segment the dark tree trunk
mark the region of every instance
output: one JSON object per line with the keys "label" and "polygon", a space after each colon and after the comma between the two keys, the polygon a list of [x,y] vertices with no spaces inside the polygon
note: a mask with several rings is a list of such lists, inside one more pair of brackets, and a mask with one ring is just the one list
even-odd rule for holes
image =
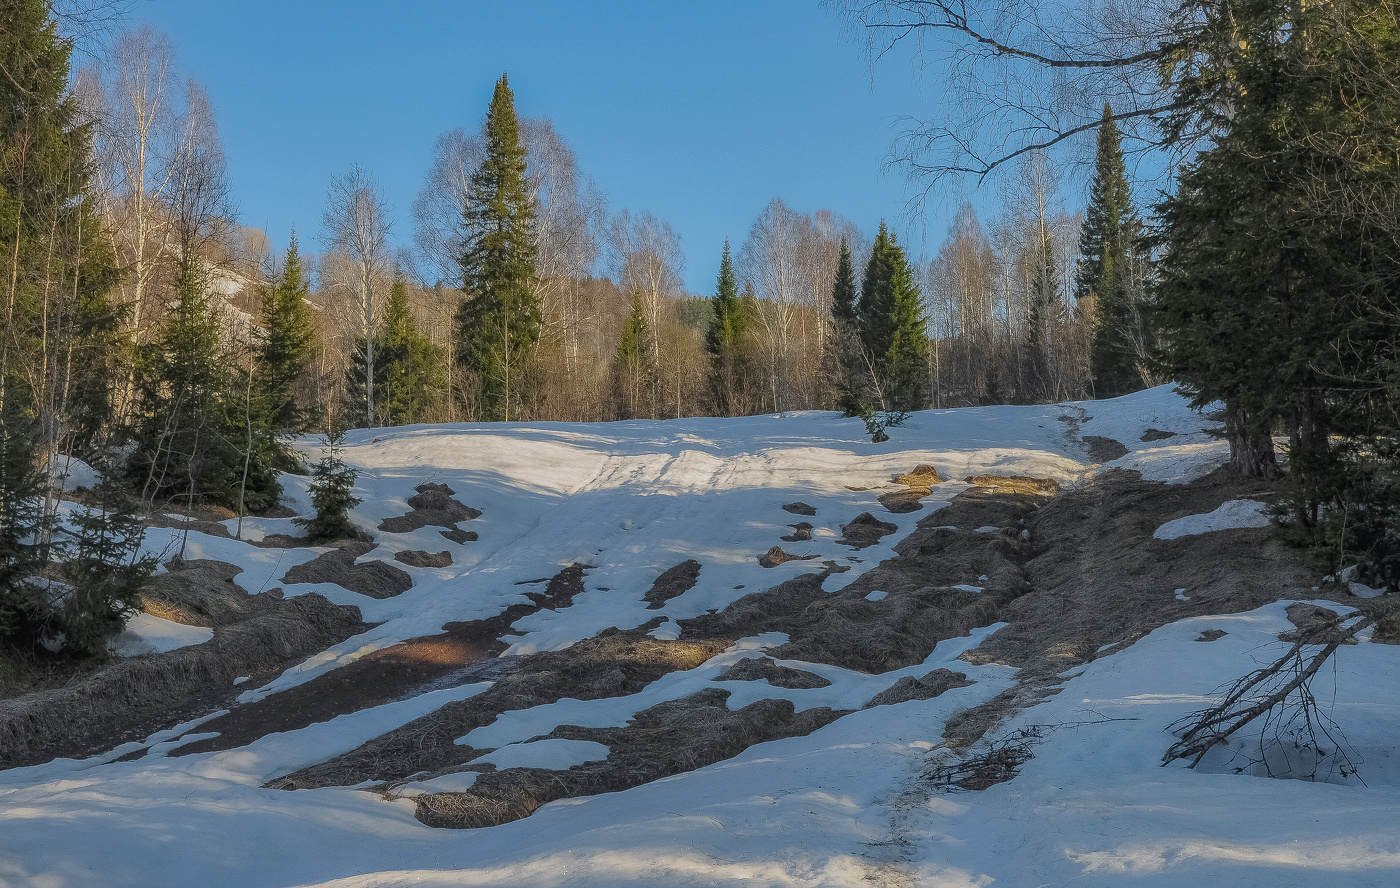
{"label": "dark tree trunk", "polygon": [[1275,458],[1272,436],[1268,427],[1261,429],[1258,423],[1242,411],[1227,407],[1226,416],[1226,435],[1231,451],[1229,465],[1230,471],[1241,477],[1273,480],[1281,477],[1282,473]]}

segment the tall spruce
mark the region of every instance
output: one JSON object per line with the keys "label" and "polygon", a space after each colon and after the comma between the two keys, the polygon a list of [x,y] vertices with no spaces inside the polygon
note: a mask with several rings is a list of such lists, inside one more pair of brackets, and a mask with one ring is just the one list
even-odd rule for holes
{"label": "tall spruce", "polygon": [[854,268],[848,244],[843,236],[841,240],[837,268],[833,284],[831,303],[831,331],[827,339],[826,370],[837,398],[837,406],[850,417],[862,410],[858,392],[861,367],[859,331],[857,308],[858,292],[855,280]]}
{"label": "tall spruce", "polygon": [[534,287],[536,252],[533,206],[525,187],[526,151],[520,142],[519,127],[507,78],[504,74],[497,83],[484,125],[486,156],[480,168],[471,176],[469,204],[465,214],[468,247],[461,258],[465,296],[458,318],[461,363],[473,373],[486,419],[518,419],[524,370],[540,335],[541,309]]}
{"label": "tall spruce", "polygon": [[711,322],[706,334],[705,347],[710,360],[710,387],[717,411],[726,416],[740,415],[746,407],[750,372],[748,348],[750,308],[740,296],[729,245],[726,239],[711,305],[713,309]]}
{"label": "tall spruce", "polygon": [[[262,298],[263,327],[256,359],[255,379],[264,405],[265,422],[271,434],[279,439],[303,433],[308,429],[308,412],[298,401],[297,385],[304,375],[315,344],[315,320],[308,302],[309,286],[301,262],[297,240],[294,233],[286,253],[282,272],[275,285],[264,290]],[[294,464],[294,456],[288,452],[278,452],[285,465],[288,459]]]}
{"label": "tall spruce", "polygon": [[1075,298],[1078,305],[1092,306],[1093,316],[1090,368],[1095,393],[1100,396],[1122,395],[1141,387],[1139,343],[1146,343],[1147,335],[1142,326],[1141,281],[1141,225],[1132,201],[1120,137],[1110,105],[1106,102],[1098,134],[1096,163],[1081,235],[1075,279]]}
{"label": "tall spruce", "polygon": [[616,371],[615,375],[620,418],[629,419],[650,415],[651,411],[644,408],[647,394],[655,374],[652,351],[649,346],[651,339],[650,327],[640,295],[633,298],[629,312],[624,322],[616,355]]}
{"label": "tall spruce", "polygon": [[929,346],[920,290],[915,282],[914,272],[903,250],[882,221],[867,264],[857,308],[857,323],[860,347],[858,376],[864,383],[853,387],[863,412],[873,409],[902,412],[923,408],[927,397],[927,363]]}

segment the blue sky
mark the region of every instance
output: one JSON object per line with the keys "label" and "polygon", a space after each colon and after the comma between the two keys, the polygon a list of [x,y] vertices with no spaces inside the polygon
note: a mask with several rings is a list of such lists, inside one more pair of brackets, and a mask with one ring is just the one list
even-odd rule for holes
{"label": "blue sky", "polygon": [[[908,189],[901,173],[881,171],[901,115],[916,114],[940,98],[935,77],[916,78],[907,55],[888,57],[872,69],[858,44],[834,14],[812,0],[636,2],[307,2],[303,0],[139,0],[129,16],[171,34],[183,69],[208,88],[215,106],[243,224],[265,228],[279,250],[293,225],[314,250],[328,181],[358,162],[377,175],[395,212],[395,240],[412,244],[411,202],[423,182],[436,136],[452,127],[479,127],[497,76],[508,71],[520,114],[550,118],[577,153],[580,169],[598,183],[614,209],[650,210],[677,228],[687,257],[685,281],[693,292],[710,292],[724,238],[739,243],[761,208],[776,195],[798,210],[834,209],[872,233],[882,217],[896,221],[904,212]],[[928,245],[917,228],[898,224],[914,253],[937,248],[949,216],[927,218]]]}

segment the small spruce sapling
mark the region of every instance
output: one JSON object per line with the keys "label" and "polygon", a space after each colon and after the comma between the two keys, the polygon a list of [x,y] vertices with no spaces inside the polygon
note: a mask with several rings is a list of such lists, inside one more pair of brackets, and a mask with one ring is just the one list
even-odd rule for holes
{"label": "small spruce sapling", "polygon": [[362,501],[351,493],[357,476],[357,470],[345,464],[341,457],[340,445],[346,434],[341,430],[326,436],[322,458],[314,470],[310,493],[317,514],[311,519],[295,518],[295,523],[306,530],[308,538],[313,542],[356,537],[356,530],[349,520],[348,511]]}
{"label": "small spruce sapling", "polygon": [[87,498],[84,508],[73,510],[69,519],[74,531],[62,569],[62,575],[73,587],[54,616],[66,648],[90,656],[104,656],[106,641],[121,631],[129,617],[140,609],[142,592],[158,563],[156,558],[140,551],[146,528],[138,513],[138,504],[124,478],[120,467],[105,455],[93,461],[100,479]]}

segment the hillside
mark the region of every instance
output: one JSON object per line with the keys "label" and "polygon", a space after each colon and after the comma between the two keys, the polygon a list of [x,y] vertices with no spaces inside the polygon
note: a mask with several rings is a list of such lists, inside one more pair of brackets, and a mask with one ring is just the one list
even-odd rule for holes
{"label": "hillside", "polygon": [[[656,422],[412,426],[351,432],[344,455],[358,470],[357,539],[326,547],[300,546],[291,517],[226,520],[155,515],[145,544],[165,565],[142,614],[117,644],[125,655],[95,674],[0,702],[0,885],[392,886],[403,885],[595,886],[1378,885],[1400,881],[1400,650],[1368,629],[1338,651],[1314,683],[1321,742],[1276,719],[1256,723],[1192,768],[1162,762],[1178,722],[1209,705],[1236,679],[1280,657],[1311,620],[1389,606],[1358,585],[1342,588],[1272,539],[1261,510],[1276,491],[1213,475],[1229,451],[1167,386],[1112,401],[918,412],[884,444],[870,444],[861,423],[828,413]],[[306,478],[284,476],[288,511],[307,515]]]}

